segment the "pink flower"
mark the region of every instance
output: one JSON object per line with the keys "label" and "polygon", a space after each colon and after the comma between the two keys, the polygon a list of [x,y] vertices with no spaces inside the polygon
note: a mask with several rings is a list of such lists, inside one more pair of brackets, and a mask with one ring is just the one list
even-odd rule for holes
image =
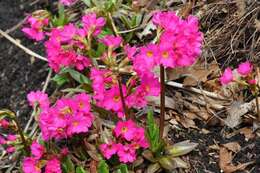
{"label": "pink flower", "polygon": [[239,74],[243,76],[247,76],[248,75],[252,72],[253,68],[252,64],[248,61],[245,62],[240,64],[237,70]]}
{"label": "pink flower", "polygon": [[124,48],[124,50],[126,54],[128,59],[130,60],[134,60],[134,57],[137,52],[137,48],[134,46],[132,47],[128,45],[127,44]]}
{"label": "pink flower", "polygon": [[122,137],[128,141],[131,141],[134,137],[136,135],[135,132],[136,128],[136,124],[131,120],[126,120],[128,121],[119,121],[116,125],[115,130],[114,128],[114,132],[116,136],[117,137],[121,136]]}
{"label": "pink flower", "polygon": [[10,134],[8,135],[7,136],[7,140],[10,141],[14,141],[18,138],[16,137],[18,136]]}
{"label": "pink flower", "polygon": [[65,147],[61,149],[61,155],[63,156],[67,156],[69,153],[69,149],[66,147]]}
{"label": "pink flower", "polygon": [[131,163],[135,161],[136,159],[136,152],[134,147],[130,145],[120,145],[120,146],[117,153],[119,157],[120,162],[125,163]]}
{"label": "pink flower", "polygon": [[0,145],[6,144],[7,141],[6,140],[3,136],[0,136]]}
{"label": "pink flower", "polygon": [[251,85],[255,85],[257,83],[256,79],[251,79],[247,81],[249,82],[248,83]]}
{"label": "pink flower", "polygon": [[101,41],[101,42],[107,46],[112,48],[116,48],[119,47],[122,41],[122,38],[119,36],[107,35],[99,41]]}
{"label": "pink flower", "polygon": [[32,107],[36,105],[34,104],[39,104],[40,108],[42,109],[46,109],[48,108],[50,103],[49,100],[48,95],[40,91],[32,91],[27,95],[27,99],[29,102],[30,106],[32,106]]}
{"label": "pink flower", "polygon": [[34,157],[38,159],[40,159],[43,155],[45,151],[45,150],[44,146],[40,145],[37,141],[33,141],[33,142],[30,148],[31,148],[31,152]]}
{"label": "pink flower", "polygon": [[94,118],[91,113],[87,116],[83,116],[85,115],[82,113],[77,113],[76,115],[71,117],[68,121],[69,121],[67,129],[67,132],[68,136],[72,136],[73,134],[84,133],[82,132],[87,132],[91,126],[94,119]]}
{"label": "pink flower", "polygon": [[85,113],[89,113],[91,108],[90,107],[90,96],[84,93],[80,93],[82,94],[78,94],[74,96],[74,99],[78,106],[78,108],[77,109]]}
{"label": "pink flower", "polygon": [[23,161],[22,165],[22,169],[24,173],[41,173],[41,167],[39,167],[39,164],[38,159],[31,157],[26,157]]}
{"label": "pink flower", "polygon": [[43,27],[48,25],[49,21],[49,19],[47,18],[43,19],[39,19],[31,16],[29,18],[28,16],[27,22],[30,26],[31,27],[26,27],[22,28],[22,30],[28,37],[37,41],[40,41],[44,39],[45,37],[45,33],[42,31]]}
{"label": "pink flower", "polygon": [[54,158],[51,158],[53,159],[47,161],[45,169],[45,173],[62,173],[60,162],[55,156]]}
{"label": "pink flower", "polygon": [[223,74],[220,78],[220,81],[222,85],[226,85],[233,81],[233,76],[231,68],[226,68]]}
{"label": "pink flower", "polygon": [[82,17],[82,20],[84,31],[85,29],[88,34],[94,34],[92,35],[97,36],[99,34],[100,34],[102,28],[105,24],[106,22],[104,18],[102,17],[97,18],[96,14],[94,13],[89,13],[87,14]]}
{"label": "pink flower", "polygon": [[16,148],[12,146],[8,146],[10,147],[7,147],[6,151],[8,152],[6,153],[11,153],[15,152]]}
{"label": "pink flower", "polygon": [[4,128],[4,129],[8,128],[10,124],[7,120],[3,119],[0,119],[0,127]]}
{"label": "pink flower", "polygon": [[64,5],[69,6],[76,2],[78,0],[60,0],[60,4],[61,3]]}
{"label": "pink flower", "polygon": [[117,153],[118,151],[118,144],[117,144],[113,142],[109,142],[108,144],[102,144],[99,146],[100,150],[106,159],[110,159],[112,156],[113,155]]}

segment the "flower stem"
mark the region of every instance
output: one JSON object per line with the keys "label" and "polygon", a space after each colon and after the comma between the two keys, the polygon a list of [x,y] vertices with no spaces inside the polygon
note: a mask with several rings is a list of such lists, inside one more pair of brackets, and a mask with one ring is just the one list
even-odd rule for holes
{"label": "flower stem", "polygon": [[17,130],[21,138],[22,142],[23,143],[26,154],[29,155],[30,150],[26,140],[24,136],[23,131],[20,125],[20,123],[16,114],[14,114],[14,120],[17,126]]}
{"label": "flower stem", "polygon": [[125,100],[123,92],[122,84],[122,80],[119,74],[117,78],[118,79],[118,83],[120,92],[120,96],[123,108],[124,113],[126,117],[126,119],[129,119],[130,117],[128,115],[126,104],[125,105]]}
{"label": "flower stem", "polygon": [[257,111],[258,119],[259,124],[260,122],[260,114],[259,101],[257,94],[255,98]]}
{"label": "flower stem", "polygon": [[164,72],[165,70],[163,66],[161,64],[160,67],[160,122],[159,126],[160,134],[161,139],[163,137],[164,129],[165,113],[165,78],[164,76],[165,72]]}

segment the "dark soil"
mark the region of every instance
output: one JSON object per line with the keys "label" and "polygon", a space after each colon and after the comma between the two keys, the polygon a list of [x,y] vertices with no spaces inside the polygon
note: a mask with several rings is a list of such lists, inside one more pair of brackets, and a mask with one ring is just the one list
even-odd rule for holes
{"label": "dark soil", "polygon": [[[6,108],[10,109],[15,112],[19,111],[21,117],[28,117],[29,110],[26,99],[26,95],[29,91],[34,90],[41,89],[47,75],[48,71],[48,67],[46,63],[36,59],[34,63],[31,57],[22,50],[14,45],[4,38],[0,38],[0,108]],[[15,0],[0,0],[0,28],[4,31],[11,28],[22,20],[28,14],[40,7],[32,6],[28,5],[33,1]],[[9,34],[15,39],[19,39],[22,44],[38,53],[42,54],[43,50],[42,46],[35,44],[24,36],[20,29],[20,28]]]}

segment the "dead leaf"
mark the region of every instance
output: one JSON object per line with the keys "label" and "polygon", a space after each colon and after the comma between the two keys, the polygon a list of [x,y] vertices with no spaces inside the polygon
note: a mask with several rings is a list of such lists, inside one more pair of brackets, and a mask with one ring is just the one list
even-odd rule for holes
{"label": "dead leaf", "polygon": [[201,63],[199,62],[193,66],[184,68],[181,68],[167,69],[167,79],[170,80],[175,80],[180,78],[185,77],[184,82],[183,81],[184,86],[195,86],[199,83],[197,82],[205,82],[208,80],[208,76],[220,70],[218,64],[214,63],[211,64],[206,67]]}
{"label": "dead leaf", "polygon": [[221,170],[225,173],[232,173],[236,171],[243,170],[249,165],[253,163],[254,162],[249,162],[241,164],[236,165],[236,166],[232,164],[232,158],[233,160],[232,152],[229,152],[225,147],[221,147],[219,153],[219,165]]}
{"label": "dead leaf", "polygon": [[229,114],[225,120],[225,125],[226,125],[231,128],[233,128],[239,125],[242,121],[241,115],[242,116],[240,112],[241,112],[241,108],[240,108],[242,104],[241,102],[233,102],[229,110],[228,109],[228,114]]}
{"label": "dead leaf", "polygon": [[252,129],[247,127],[243,127],[245,128],[241,128],[239,131],[241,132],[239,133],[244,135],[246,139],[253,139],[255,136],[255,134],[254,134]]}
{"label": "dead leaf", "polygon": [[90,173],[97,173],[97,170],[98,162],[94,160],[91,160],[90,165]]}
{"label": "dead leaf", "polygon": [[222,145],[229,150],[234,152],[235,153],[236,153],[241,150],[241,147],[238,142],[230,142]]}

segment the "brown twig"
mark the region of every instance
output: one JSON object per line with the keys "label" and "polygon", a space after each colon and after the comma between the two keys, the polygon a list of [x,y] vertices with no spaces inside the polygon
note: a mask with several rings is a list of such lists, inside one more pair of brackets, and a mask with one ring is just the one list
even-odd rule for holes
{"label": "brown twig", "polygon": [[160,124],[159,122],[160,135],[161,139],[163,137],[164,129],[165,113],[165,75],[164,77],[165,73],[165,69],[164,69],[163,65],[160,65]]}

